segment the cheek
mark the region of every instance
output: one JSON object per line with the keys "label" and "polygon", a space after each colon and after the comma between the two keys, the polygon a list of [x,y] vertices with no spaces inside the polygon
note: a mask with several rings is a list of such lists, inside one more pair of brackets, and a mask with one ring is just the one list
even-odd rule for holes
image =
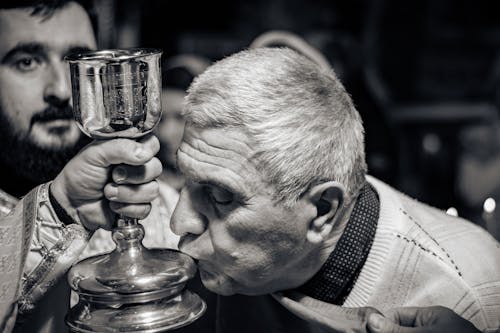
{"label": "cheek", "polygon": [[227,230],[231,237],[241,243],[250,245],[261,250],[260,252],[267,252],[271,255],[278,255],[291,252],[305,240],[307,229],[302,227],[302,223],[288,214],[263,209],[250,216],[242,216],[234,221],[227,223]]}
{"label": "cheek", "polygon": [[[272,220],[257,222],[259,220],[253,220],[247,224],[240,221],[240,223],[227,223],[228,226],[224,233],[215,231],[213,234],[217,236],[213,240],[214,247],[219,263],[229,275],[238,280],[246,280],[250,283],[257,283],[261,280],[266,280],[272,277],[273,274],[278,274],[292,264],[299,253],[305,238],[301,231],[294,227],[284,225],[282,221]],[[219,236],[225,234],[225,238]]]}
{"label": "cheek", "polygon": [[9,71],[0,71],[0,96],[1,110],[8,118],[15,127],[17,131],[21,131],[25,132],[28,130],[31,118],[36,113],[44,109],[43,95],[40,88],[41,84],[40,80],[33,78],[22,78],[18,75],[14,75]]}

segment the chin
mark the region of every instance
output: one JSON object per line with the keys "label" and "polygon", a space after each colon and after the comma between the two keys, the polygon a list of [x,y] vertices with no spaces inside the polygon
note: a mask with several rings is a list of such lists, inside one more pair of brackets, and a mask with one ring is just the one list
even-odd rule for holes
{"label": "chin", "polygon": [[231,279],[225,276],[200,269],[200,274],[201,280],[204,286],[209,290],[217,294],[224,296],[230,296],[236,294],[233,284]]}

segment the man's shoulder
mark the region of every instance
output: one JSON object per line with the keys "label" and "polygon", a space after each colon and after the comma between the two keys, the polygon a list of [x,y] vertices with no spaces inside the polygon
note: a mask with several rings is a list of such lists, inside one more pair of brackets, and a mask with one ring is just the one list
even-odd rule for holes
{"label": "man's shoulder", "polygon": [[[373,298],[374,304],[384,307],[386,301],[394,306],[411,305],[416,306],[442,305],[449,307],[478,326],[484,328],[498,326],[498,313],[500,289],[500,245],[487,231],[472,222],[447,214],[443,211],[411,198],[378,180],[371,177],[367,180],[373,185],[379,196],[381,206],[379,223],[372,252],[368,259],[365,271],[359,276],[364,277],[373,271],[381,278],[373,289],[373,293],[378,296]],[[366,289],[366,282],[364,288],[358,288],[356,292]],[[359,279],[365,282],[370,279]],[[386,300],[389,294],[391,301]]]}
{"label": "man's shoulder", "polygon": [[449,266],[454,271],[459,272],[471,286],[490,280],[500,281],[500,245],[488,232],[481,227],[467,220],[447,214],[443,211],[416,200],[371,177],[369,181],[379,193],[381,205],[380,227],[385,229],[387,233],[392,233],[394,237],[414,247],[417,251],[443,265]]}
{"label": "man's shoulder", "polygon": [[379,197],[381,208],[381,219],[390,217],[397,220],[393,223],[400,225],[399,231],[411,236],[418,237],[420,232],[424,235],[434,238],[439,239],[444,242],[450,241],[455,242],[459,239],[466,238],[472,240],[485,238],[489,240],[493,240],[491,235],[477,224],[462,218],[448,214],[443,210],[436,208],[409,196],[373,177],[367,177],[368,181],[373,185]]}

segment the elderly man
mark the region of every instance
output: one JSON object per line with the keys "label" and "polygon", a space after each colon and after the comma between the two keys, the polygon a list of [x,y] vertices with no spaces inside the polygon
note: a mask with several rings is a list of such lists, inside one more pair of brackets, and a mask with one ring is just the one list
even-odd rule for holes
{"label": "elderly man", "polygon": [[500,246],[490,235],[479,227],[413,200],[373,177],[366,176],[362,122],[352,101],[332,71],[322,69],[290,49],[262,49],[241,52],[215,64],[198,77],[190,88],[185,110],[186,126],[183,141],[178,151],[178,166],[187,179],[171,221],[172,230],[180,236],[179,249],[197,259],[204,286],[220,295],[218,330],[224,332],[273,332],[364,331],[369,310],[352,308],[371,306],[386,314],[393,307],[439,305],[449,307],[483,331],[496,329],[500,324]]}
{"label": "elderly man", "polygon": [[[0,271],[0,332],[8,331],[13,325],[16,311],[20,330],[27,332],[56,332],[65,331],[63,319],[69,305],[69,289],[61,277],[83,251],[88,255],[113,248],[109,234],[100,229],[98,239],[94,238],[86,245],[94,230],[100,227],[111,228],[114,212],[145,218],[151,209],[150,201],[158,195],[158,184],[152,181],[161,173],[161,163],[154,156],[160,148],[156,138],[150,137],[139,143],[127,140],[93,143],[67,163],[89,140],[83,137],[72,117],[69,69],[64,59],[68,53],[97,48],[89,8],[84,1],[34,1],[1,1],[0,6]],[[145,223],[146,231],[145,245],[175,246],[178,238],[170,237],[168,222],[178,195],[176,191],[164,185],[160,187],[162,201],[158,199]],[[113,164],[123,164],[113,171],[114,182],[108,179]]]}

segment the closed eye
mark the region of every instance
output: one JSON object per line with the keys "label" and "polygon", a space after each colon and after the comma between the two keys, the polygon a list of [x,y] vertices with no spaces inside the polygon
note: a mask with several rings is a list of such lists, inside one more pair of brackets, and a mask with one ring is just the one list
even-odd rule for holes
{"label": "closed eye", "polygon": [[205,185],[205,190],[207,194],[214,203],[225,206],[226,205],[230,205],[234,200],[234,194],[229,191],[220,187],[211,185]]}

